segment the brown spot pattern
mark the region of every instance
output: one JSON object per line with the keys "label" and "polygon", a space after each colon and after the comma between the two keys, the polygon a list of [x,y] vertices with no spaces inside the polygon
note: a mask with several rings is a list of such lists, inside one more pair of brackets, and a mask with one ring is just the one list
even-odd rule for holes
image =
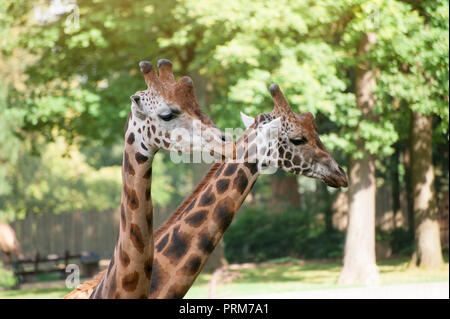
{"label": "brown spot pattern", "polygon": [[156,248],[158,252],[162,252],[161,251],[166,245],[168,241],[169,235],[170,234],[167,234],[157,243]]}
{"label": "brown spot pattern", "polygon": [[222,200],[218,202],[213,212],[214,216],[215,223],[218,225],[219,231],[223,233],[227,229],[231,222],[234,216],[234,201],[229,197],[227,197]]}
{"label": "brown spot pattern", "polygon": [[133,189],[130,191],[126,186],[125,189],[125,194],[127,197],[127,205],[133,210],[134,210],[138,209],[139,205],[139,201],[135,190]]}
{"label": "brown spot pattern", "polygon": [[205,193],[201,196],[199,204],[199,206],[208,206],[212,204],[215,200],[215,196],[213,192],[212,191],[212,186],[210,186]]}
{"label": "brown spot pattern", "polygon": [[122,230],[125,231],[126,227],[126,219],[125,214],[124,207],[123,203],[121,203],[121,207],[120,211],[121,221]]}
{"label": "brown spot pattern", "polygon": [[250,172],[252,175],[256,173],[258,169],[256,163],[251,163],[245,162],[244,164],[250,171]]}
{"label": "brown spot pattern", "polygon": [[151,286],[150,290],[153,294],[159,291],[164,285],[167,281],[168,277],[168,273],[161,267],[157,259],[156,258],[153,262],[152,276],[151,279]]}
{"label": "brown spot pattern", "polygon": [[128,137],[127,139],[127,143],[131,145],[133,144],[135,140],[135,136],[133,132],[131,132]]}
{"label": "brown spot pattern", "polygon": [[152,270],[152,263],[153,259],[152,258],[148,258],[144,264],[144,272],[148,280],[152,279],[151,278]]}
{"label": "brown spot pattern", "polygon": [[129,160],[129,156],[127,152],[124,152],[124,166],[125,172],[129,174],[130,175],[134,176],[135,174],[135,172]]}
{"label": "brown spot pattern", "polygon": [[144,249],[144,243],[142,234],[140,229],[138,225],[133,223],[131,223],[130,226],[130,238],[135,248],[142,254]]}
{"label": "brown spot pattern", "polygon": [[171,259],[171,263],[177,264],[181,258],[185,255],[188,249],[192,237],[187,235],[187,234],[180,231],[180,227],[178,225],[173,231],[170,243],[169,244],[163,253],[166,256]]}
{"label": "brown spot pattern", "polygon": [[218,194],[222,194],[223,193],[228,189],[230,181],[229,179],[221,179],[216,182],[216,187]]}
{"label": "brown spot pattern", "polygon": [[129,292],[133,292],[136,288],[139,281],[139,274],[135,271],[126,275],[122,278],[122,285],[123,289]]}
{"label": "brown spot pattern", "polygon": [[152,211],[152,209],[150,212],[146,214],[146,219],[147,227],[150,233],[152,229],[153,216]]}
{"label": "brown spot pattern", "polygon": [[244,192],[248,184],[248,180],[244,170],[243,169],[239,169],[237,175],[233,181],[233,186],[241,195]]}
{"label": "brown spot pattern", "polygon": [[206,210],[202,210],[191,214],[185,219],[186,223],[193,227],[198,227],[203,223],[206,218],[207,212]]}
{"label": "brown spot pattern", "polygon": [[228,163],[230,164],[225,164],[226,167],[224,173],[225,176],[230,176],[234,174],[237,168],[238,164],[236,163]]}
{"label": "brown spot pattern", "polygon": [[198,248],[205,253],[208,254],[212,253],[215,247],[215,243],[212,238],[206,230],[205,232],[201,233],[199,237]]}
{"label": "brown spot pattern", "polygon": [[130,258],[128,254],[123,250],[122,245],[120,245],[119,252],[119,259],[121,263],[124,267],[126,267],[128,266],[130,262]]}
{"label": "brown spot pattern", "polygon": [[136,161],[140,164],[144,163],[148,161],[148,157],[144,155],[139,152],[137,152],[136,154],[135,152],[135,157]]}
{"label": "brown spot pattern", "polygon": [[177,273],[177,275],[191,276],[196,274],[200,268],[202,261],[200,257],[201,256],[195,255],[191,257],[190,257],[180,270]]}
{"label": "brown spot pattern", "polygon": [[143,178],[148,179],[152,176],[152,167],[149,167],[149,168],[143,176]]}

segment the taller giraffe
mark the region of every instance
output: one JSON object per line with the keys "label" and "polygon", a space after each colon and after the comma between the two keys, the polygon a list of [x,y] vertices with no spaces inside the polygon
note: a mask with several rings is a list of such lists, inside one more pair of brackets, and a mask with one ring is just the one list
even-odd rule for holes
{"label": "taller giraffe", "polygon": [[[158,64],[159,76],[150,62],[144,61],[139,64],[148,88],[131,96],[131,112],[128,119],[125,136],[125,144],[123,154],[122,179],[123,184],[120,211],[119,236],[108,269],[97,277],[99,283],[92,284],[90,292],[80,289],[76,289],[64,298],[146,298],[149,292],[153,258],[153,216],[151,194],[152,161],[155,154],[160,148],[183,153],[198,152],[209,152],[220,158],[233,155],[234,144],[223,145],[224,135],[200,108],[195,97],[193,83],[189,77],[183,77],[176,83],[172,71],[172,63],[168,60],[160,60]],[[174,135],[174,130],[181,128],[187,135]]]}
{"label": "taller giraffe", "polygon": [[[248,128],[242,137],[236,143],[237,157],[235,161],[215,164],[200,183],[190,197],[185,200],[171,217],[155,234],[155,255],[153,273],[149,298],[182,298],[192,285],[210,255],[220,240],[263,169],[275,166],[291,173],[303,175],[319,179],[332,187],[347,187],[347,178],[345,173],[332,157],[320,140],[312,113],[295,114],[277,85],[271,85],[270,90],[275,106],[273,111],[268,114],[261,114],[254,120],[243,115],[244,122]],[[281,128],[273,138],[270,133],[273,126]]]}

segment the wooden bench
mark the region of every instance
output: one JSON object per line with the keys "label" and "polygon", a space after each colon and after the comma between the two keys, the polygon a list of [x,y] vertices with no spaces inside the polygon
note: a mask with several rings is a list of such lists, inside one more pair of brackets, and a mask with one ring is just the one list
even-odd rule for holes
{"label": "wooden bench", "polygon": [[66,275],[66,267],[70,264],[77,264],[80,268],[80,274],[83,276],[92,276],[98,272],[99,268],[99,258],[94,254],[89,252],[73,253],[67,251],[63,254],[50,254],[45,256],[41,256],[38,251],[34,257],[26,257],[13,262],[13,266],[14,272],[20,283],[35,281],[36,275],[50,273],[59,273],[61,279],[65,279]]}

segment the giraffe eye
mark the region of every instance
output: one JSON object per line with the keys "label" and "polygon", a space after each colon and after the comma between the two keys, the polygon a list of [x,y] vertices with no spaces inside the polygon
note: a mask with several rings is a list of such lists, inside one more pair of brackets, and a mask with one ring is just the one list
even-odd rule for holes
{"label": "giraffe eye", "polygon": [[302,136],[302,137],[290,139],[291,142],[295,145],[303,145],[307,143],[308,141],[306,137],[304,136]]}
{"label": "giraffe eye", "polygon": [[172,112],[164,112],[166,113],[159,114],[159,116],[162,120],[167,121],[169,121],[176,117],[176,115]]}

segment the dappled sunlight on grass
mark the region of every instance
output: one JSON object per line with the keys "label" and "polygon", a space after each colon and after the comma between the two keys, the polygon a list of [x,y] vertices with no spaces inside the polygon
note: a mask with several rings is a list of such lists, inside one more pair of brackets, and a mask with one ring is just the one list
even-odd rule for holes
{"label": "dappled sunlight on grass", "polygon": [[429,270],[418,267],[410,266],[409,259],[401,259],[396,263],[380,263],[379,268],[380,275],[382,283],[385,284],[404,283],[413,282],[417,283],[422,282],[433,282],[438,281],[449,280],[449,264],[447,261],[441,268]]}
{"label": "dappled sunlight on grass", "polygon": [[61,298],[71,291],[71,289],[63,288],[51,288],[49,289],[41,289],[19,290],[14,290],[4,291],[0,292],[0,298],[28,299],[57,299]]}
{"label": "dappled sunlight on grass", "polygon": [[[334,262],[335,263],[309,263],[302,265],[298,264],[278,265],[267,265],[237,270],[233,270],[233,272],[239,272],[240,276],[231,283],[223,284],[217,287],[216,297],[223,298],[231,298],[234,296],[253,295],[255,294],[302,291],[313,289],[333,289],[347,287],[357,287],[362,285],[340,286],[336,284],[342,265]],[[383,285],[402,283],[413,283],[443,281],[449,281],[449,266],[448,261],[441,269],[431,270],[426,270],[409,266],[409,258],[397,258],[379,262],[378,267],[382,284]],[[207,298],[208,287],[205,280],[198,281],[204,275],[200,275],[199,278],[185,298]]]}
{"label": "dappled sunlight on grass", "polygon": [[339,264],[321,264],[317,265],[286,265],[268,267],[264,267],[252,269],[244,269],[239,272],[244,276],[238,280],[239,282],[246,283],[252,283],[259,282],[263,283],[274,282],[293,282],[322,283],[326,283],[334,280],[339,274],[340,268]]}
{"label": "dappled sunlight on grass", "polygon": [[[334,289],[344,287],[336,284],[342,265],[336,262],[308,263],[304,264],[293,262],[284,264],[268,263],[247,268],[230,270],[240,275],[232,282],[218,285],[216,289],[216,297],[221,298],[269,293],[297,292],[315,289]],[[388,285],[400,283],[413,283],[445,281],[449,281],[449,265],[447,261],[441,269],[429,270],[409,266],[409,258],[397,258],[379,262],[378,264],[382,285]],[[12,290],[0,292],[0,298],[61,298],[71,290],[64,288],[52,288],[50,289]],[[212,274],[201,274],[187,294],[185,298],[191,299],[200,298],[208,298],[208,292],[209,284]]]}

